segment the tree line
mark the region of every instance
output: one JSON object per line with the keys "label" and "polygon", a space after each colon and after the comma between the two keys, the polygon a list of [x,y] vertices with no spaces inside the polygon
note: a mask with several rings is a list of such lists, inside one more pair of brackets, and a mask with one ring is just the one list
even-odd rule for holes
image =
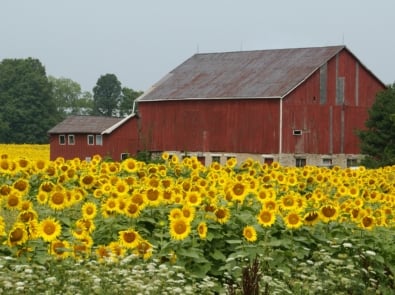
{"label": "tree line", "polygon": [[48,143],[47,131],[70,115],[88,115],[124,117],[132,113],[134,100],[143,93],[123,86],[115,74],[105,74],[99,77],[92,93],[88,91],[82,91],[80,84],[68,78],[47,76],[45,68],[38,59],[27,58],[25,59],[5,59],[0,62],[0,143]]}

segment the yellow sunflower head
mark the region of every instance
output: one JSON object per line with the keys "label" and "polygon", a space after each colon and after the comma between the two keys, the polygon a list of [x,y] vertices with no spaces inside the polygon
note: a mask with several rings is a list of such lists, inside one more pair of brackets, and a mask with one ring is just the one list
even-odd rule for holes
{"label": "yellow sunflower head", "polygon": [[274,224],[274,223],[276,219],[276,215],[274,211],[272,210],[267,209],[263,208],[259,213],[257,217],[257,219],[258,223],[265,227],[269,227]]}
{"label": "yellow sunflower head", "polygon": [[82,213],[84,219],[94,219],[97,214],[97,208],[95,203],[91,202],[85,202],[81,209]]}
{"label": "yellow sunflower head", "polygon": [[200,222],[198,225],[197,229],[200,239],[206,239],[208,230],[207,224],[204,222]]}
{"label": "yellow sunflower head", "polygon": [[58,221],[51,217],[48,217],[40,222],[39,229],[40,237],[45,241],[49,242],[55,240],[61,233],[61,225]]}
{"label": "yellow sunflower head", "polygon": [[132,229],[127,229],[129,230],[120,231],[119,234],[119,243],[126,248],[132,249],[136,247],[142,238],[138,232]]}
{"label": "yellow sunflower head", "polygon": [[68,241],[54,240],[53,240],[50,245],[49,248],[49,253],[58,259],[64,259],[70,256],[71,250],[71,249],[70,245]]}
{"label": "yellow sunflower head", "polygon": [[284,222],[287,228],[290,229],[295,229],[299,228],[303,225],[303,221],[301,217],[298,213],[299,212],[292,212],[291,210],[291,212],[287,214],[284,218]]}
{"label": "yellow sunflower head", "polygon": [[12,228],[9,232],[8,236],[8,240],[7,242],[9,246],[21,245],[25,243],[28,239],[28,232],[27,232],[25,224],[20,222],[18,222],[14,224]]}
{"label": "yellow sunflower head", "polygon": [[173,240],[183,240],[188,237],[191,231],[191,227],[189,221],[182,217],[177,219],[171,220],[170,225],[170,234]]}
{"label": "yellow sunflower head", "polygon": [[245,239],[249,242],[255,242],[257,239],[257,233],[254,227],[252,226],[245,226],[243,230],[243,235]]}

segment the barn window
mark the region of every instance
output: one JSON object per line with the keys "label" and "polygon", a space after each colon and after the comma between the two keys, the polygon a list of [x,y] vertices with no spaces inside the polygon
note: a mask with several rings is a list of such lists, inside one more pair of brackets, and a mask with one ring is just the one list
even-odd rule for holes
{"label": "barn window", "polygon": [[345,83],[345,78],[343,77],[339,77],[337,78],[336,89],[336,104],[339,105],[343,104],[346,101],[344,101]]}
{"label": "barn window", "polygon": [[354,167],[358,166],[358,160],[355,158],[347,158],[347,167]]}
{"label": "barn window", "polygon": [[69,134],[68,137],[68,144],[70,145],[74,145],[75,143],[75,136],[73,134]]}
{"label": "barn window", "polygon": [[103,143],[102,135],[96,135],[96,145],[102,145]]}
{"label": "barn window", "polygon": [[65,135],[61,134],[63,135],[59,135],[59,144],[61,145],[65,145],[66,143],[66,139]]}
{"label": "barn window", "polygon": [[327,98],[327,63],[325,63],[320,69],[320,104],[326,104]]}
{"label": "barn window", "polygon": [[299,136],[302,135],[302,130],[296,129],[293,130],[293,135]]}
{"label": "barn window", "polygon": [[211,157],[212,162],[220,163],[221,157],[216,155]]}
{"label": "barn window", "polygon": [[306,166],[306,158],[296,158],[295,161],[296,161],[295,166],[298,167],[302,167]]}
{"label": "barn window", "polygon": [[94,145],[94,135],[87,135],[87,141],[88,145]]}
{"label": "barn window", "polygon": [[332,159],[330,158],[322,158],[322,165],[328,167],[332,166],[333,162],[332,164]]}
{"label": "barn window", "polygon": [[264,157],[264,163],[267,164],[272,164],[274,162],[274,158],[270,157]]}
{"label": "barn window", "polygon": [[130,153],[121,153],[120,157],[121,161],[126,159],[130,157]]}

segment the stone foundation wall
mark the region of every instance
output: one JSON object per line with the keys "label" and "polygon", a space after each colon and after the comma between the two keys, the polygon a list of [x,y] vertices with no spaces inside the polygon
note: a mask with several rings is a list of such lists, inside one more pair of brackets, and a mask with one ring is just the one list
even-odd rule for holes
{"label": "stone foundation wall", "polygon": [[[228,158],[235,157],[239,164],[249,158],[264,163],[270,163],[274,161],[278,162],[283,166],[301,166],[305,165],[316,166],[324,166],[328,167],[337,166],[344,168],[354,166],[358,166],[360,161],[363,157],[362,155],[352,154],[331,154],[333,155],[325,154],[281,154],[281,156],[277,154],[257,154],[239,153],[217,152],[188,152],[188,153],[176,151],[167,151],[171,155],[176,155],[181,159],[186,156],[195,156],[208,166],[213,162],[216,161],[222,164],[225,164]],[[156,157],[160,156],[160,153],[156,153]]]}

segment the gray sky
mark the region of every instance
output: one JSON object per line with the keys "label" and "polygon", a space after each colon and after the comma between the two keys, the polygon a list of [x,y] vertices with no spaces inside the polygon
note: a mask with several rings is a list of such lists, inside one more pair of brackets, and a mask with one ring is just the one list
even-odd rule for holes
{"label": "gray sky", "polygon": [[269,0],[201,0],[197,1],[181,0],[63,0],[0,0],[0,60],[7,58],[38,58],[45,67],[48,75],[69,78],[79,83],[84,90],[91,91],[100,76],[109,73],[115,74],[123,86],[144,91],[170,71],[195,53],[235,51],[337,45],[344,44],[374,73],[385,83],[393,83],[395,79],[395,31],[395,0]]}

